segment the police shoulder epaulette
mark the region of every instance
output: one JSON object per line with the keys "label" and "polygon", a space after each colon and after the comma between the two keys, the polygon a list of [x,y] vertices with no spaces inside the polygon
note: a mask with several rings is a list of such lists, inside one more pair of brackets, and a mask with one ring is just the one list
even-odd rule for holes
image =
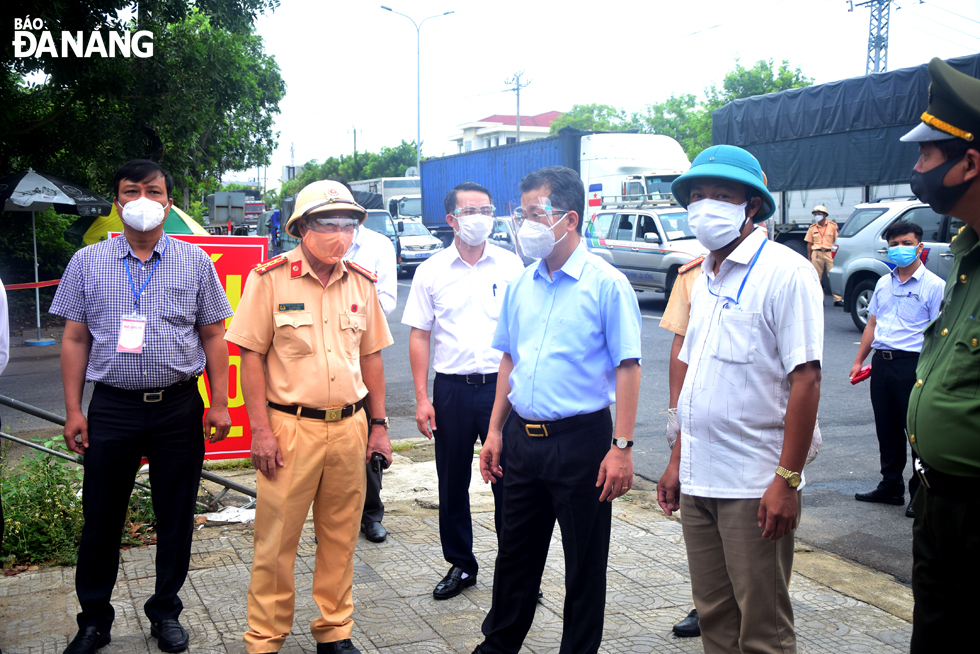
{"label": "police shoulder epaulette", "polygon": [[260,263],[253,267],[254,271],[261,275],[273,269],[286,263],[288,258],[284,255],[281,255],[268,261]]}
{"label": "police shoulder epaulette", "polygon": [[704,260],[706,256],[702,255],[689,262],[678,268],[678,274],[682,274],[701,264]]}
{"label": "police shoulder epaulette", "polygon": [[344,262],[349,269],[359,273],[371,281],[377,283],[378,279],[377,275],[369,270],[349,260],[345,260]]}

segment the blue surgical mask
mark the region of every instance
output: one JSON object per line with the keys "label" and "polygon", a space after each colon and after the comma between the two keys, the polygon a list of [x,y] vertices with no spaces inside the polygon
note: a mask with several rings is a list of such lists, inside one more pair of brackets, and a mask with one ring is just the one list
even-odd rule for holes
{"label": "blue surgical mask", "polygon": [[917,246],[894,246],[888,248],[888,259],[900,267],[905,267],[913,263],[916,259]]}

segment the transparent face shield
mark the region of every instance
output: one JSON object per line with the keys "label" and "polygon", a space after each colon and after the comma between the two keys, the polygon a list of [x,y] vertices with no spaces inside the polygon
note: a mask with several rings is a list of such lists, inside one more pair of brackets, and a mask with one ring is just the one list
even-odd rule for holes
{"label": "transparent face shield", "polygon": [[553,207],[550,198],[540,196],[527,205],[520,202],[509,203],[511,213],[507,218],[514,236],[514,242],[519,256],[540,259],[548,256],[556,245],[567,233],[556,240],[553,227],[565,217],[567,210]]}

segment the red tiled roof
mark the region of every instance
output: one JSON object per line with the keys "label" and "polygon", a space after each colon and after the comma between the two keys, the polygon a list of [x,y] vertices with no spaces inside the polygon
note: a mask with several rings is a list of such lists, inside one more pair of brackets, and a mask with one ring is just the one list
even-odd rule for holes
{"label": "red tiled roof", "polygon": [[[521,126],[529,126],[548,127],[563,113],[556,111],[550,111],[533,116],[521,116]],[[496,123],[504,125],[516,125],[516,115],[504,115],[496,114],[474,122],[489,123]]]}

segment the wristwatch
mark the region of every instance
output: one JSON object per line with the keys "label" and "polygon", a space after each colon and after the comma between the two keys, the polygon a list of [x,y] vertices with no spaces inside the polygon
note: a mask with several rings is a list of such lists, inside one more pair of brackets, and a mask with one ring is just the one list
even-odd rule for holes
{"label": "wristwatch", "polygon": [[388,417],[383,418],[379,418],[371,419],[370,424],[373,425],[379,425],[383,426],[386,430],[390,428],[390,421]]}
{"label": "wristwatch", "polygon": [[633,445],[633,441],[625,438],[613,438],[612,444],[621,449],[631,448]]}
{"label": "wristwatch", "polygon": [[776,470],[775,473],[786,480],[787,484],[792,488],[797,488],[802,481],[800,473],[790,471],[780,465]]}

